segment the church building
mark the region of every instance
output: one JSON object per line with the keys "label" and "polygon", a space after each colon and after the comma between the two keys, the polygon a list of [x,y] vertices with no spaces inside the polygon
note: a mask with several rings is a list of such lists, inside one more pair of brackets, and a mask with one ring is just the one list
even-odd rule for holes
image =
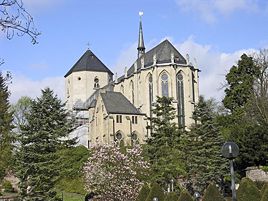
{"label": "church building", "polygon": [[167,40],[165,40],[147,52],[146,50],[143,37],[142,22],[140,19],[139,30],[139,35],[137,51],[137,58],[133,65],[125,69],[124,75],[117,77],[109,69],[92,51],[87,50],[68,72],[65,74],[65,87],[66,105],[67,109],[75,114],[77,121],[77,126],[74,132],[81,140],[81,144],[88,146],[99,144],[112,143],[116,141],[122,141],[126,144],[143,143],[150,137],[150,117],[152,117],[152,109],[158,96],[162,96],[173,97],[173,106],[176,110],[177,115],[175,120],[180,128],[187,128],[193,123],[192,116],[195,104],[198,102],[199,93],[198,74],[199,70],[190,63],[189,59],[185,59],[175,47]]}

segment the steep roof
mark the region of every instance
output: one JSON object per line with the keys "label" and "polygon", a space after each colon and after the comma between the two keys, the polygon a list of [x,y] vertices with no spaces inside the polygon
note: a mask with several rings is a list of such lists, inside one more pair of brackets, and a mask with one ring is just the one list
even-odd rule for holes
{"label": "steep roof", "polygon": [[72,72],[85,71],[93,71],[102,72],[106,72],[113,75],[113,74],[102,62],[97,56],[95,56],[93,52],[89,50],[87,50],[74,65],[66,74],[64,77],[66,77],[72,73]]}
{"label": "steep roof", "polygon": [[[175,54],[174,55],[174,62],[178,64],[187,64],[186,60],[171,43],[166,39],[167,40],[165,40],[153,48],[149,51],[144,54],[144,65],[145,67],[150,66],[153,64],[153,58],[155,54],[157,59],[156,63],[158,64],[165,63],[170,63],[171,61],[171,53]],[[135,62],[129,69],[127,73],[128,76],[134,73],[135,67],[134,68]],[[136,60],[137,64],[137,69],[139,70],[141,67],[141,58],[139,58]]]}
{"label": "steep roof", "polygon": [[139,110],[125,97],[122,93],[118,92],[107,91],[106,93],[101,93],[101,96],[106,109],[108,113],[113,114],[134,114],[139,115],[141,114]]}

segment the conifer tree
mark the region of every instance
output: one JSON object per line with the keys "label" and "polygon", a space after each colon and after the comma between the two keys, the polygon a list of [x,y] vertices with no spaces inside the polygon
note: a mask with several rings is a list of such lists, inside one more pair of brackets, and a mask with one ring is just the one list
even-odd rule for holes
{"label": "conifer tree", "polygon": [[17,175],[20,180],[20,197],[24,200],[35,201],[39,200],[48,201],[56,200],[56,193],[54,187],[59,171],[56,162],[57,157],[56,152],[58,149],[70,146],[74,144],[74,139],[69,140],[66,138],[71,129],[71,125],[67,118],[67,113],[62,103],[53,93],[48,87],[48,89],[42,90],[42,96],[32,101],[31,108],[31,113],[27,115],[27,124],[21,127],[21,134],[19,137],[19,145],[17,155],[18,170]]}
{"label": "conifer tree", "polygon": [[238,201],[259,201],[261,199],[261,195],[259,189],[258,189],[253,181],[247,178],[243,178],[237,191],[237,197]]}
{"label": "conifer tree", "polygon": [[217,184],[220,184],[222,175],[224,175],[227,171],[227,162],[221,155],[221,148],[224,142],[214,118],[211,110],[208,106],[203,97],[201,96],[193,114],[193,118],[196,123],[191,127],[189,132],[185,133],[182,138],[182,149],[184,153],[187,172],[188,172],[188,177],[192,184],[192,188],[201,192],[205,191],[204,190],[211,181]]}
{"label": "conifer tree", "polygon": [[205,191],[203,199],[203,201],[224,201],[224,198],[220,193],[218,189],[215,185],[216,184],[209,184],[209,185]]}
{"label": "conifer tree", "polygon": [[159,201],[164,201],[165,198],[163,189],[162,189],[160,185],[156,183],[153,183],[151,187],[150,193],[149,194],[146,200],[147,201],[152,201],[154,197],[158,198]]}
{"label": "conifer tree", "polygon": [[12,147],[13,137],[11,131],[13,127],[12,126],[12,114],[9,110],[10,106],[9,101],[9,93],[7,83],[9,80],[10,76],[8,74],[5,78],[3,75],[0,70],[0,180],[2,179],[5,173],[10,167],[12,159]]}
{"label": "conifer tree", "polygon": [[185,191],[182,191],[178,200],[179,201],[193,201],[193,199],[187,190],[183,190]]}
{"label": "conifer tree", "polygon": [[151,119],[152,123],[152,130],[151,137],[148,139],[146,147],[146,153],[148,157],[151,164],[153,180],[161,183],[170,182],[170,179],[175,178],[184,171],[182,163],[180,160],[180,151],[179,146],[180,132],[174,120],[175,118],[175,110],[172,105],[172,98],[167,97],[157,97],[157,101],[153,109],[153,118]]}

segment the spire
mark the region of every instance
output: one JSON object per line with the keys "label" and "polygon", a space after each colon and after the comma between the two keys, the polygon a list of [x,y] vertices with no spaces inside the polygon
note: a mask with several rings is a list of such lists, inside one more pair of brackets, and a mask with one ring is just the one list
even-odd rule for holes
{"label": "spire", "polygon": [[138,46],[137,51],[138,49],[138,58],[142,56],[143,54],[144,56],[145,50],[143,35],[142,26],[142,22],[141,17],[142,19],[143,12],[139,12],[140,19],[139,28],[139,33]]}

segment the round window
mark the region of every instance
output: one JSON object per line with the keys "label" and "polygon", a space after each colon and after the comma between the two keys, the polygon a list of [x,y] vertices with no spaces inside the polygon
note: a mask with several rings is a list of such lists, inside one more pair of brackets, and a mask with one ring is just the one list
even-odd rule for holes
{"label": "round window", "polygon": [[121,140],[122,139],[122,135],[119,131],[118,134],[117,132],[115,136],[117,140]]}

